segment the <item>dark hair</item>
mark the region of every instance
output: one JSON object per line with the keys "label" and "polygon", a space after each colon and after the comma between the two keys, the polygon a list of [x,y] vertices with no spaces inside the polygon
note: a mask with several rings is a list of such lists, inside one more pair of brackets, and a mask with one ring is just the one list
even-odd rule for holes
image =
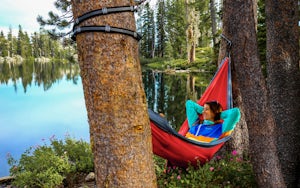
{"label": "dark hair", "polygon": [[222,108],[221,104],[216,101],[209,101],[204,104],[210,105],[209,106],[210,108],[215,115],[214,120],[215,121],[217,121],[221,119],[220,114],[221,116]]}

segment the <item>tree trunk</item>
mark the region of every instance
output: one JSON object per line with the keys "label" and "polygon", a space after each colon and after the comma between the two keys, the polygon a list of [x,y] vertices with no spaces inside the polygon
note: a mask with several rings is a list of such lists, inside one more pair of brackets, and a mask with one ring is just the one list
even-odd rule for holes
{"label": "tree trunk", "polygon": [[199,14],[195,9],[195,5],[194,7],[195,0],[185,0],[186,6],[186,11],[187,27],[186,31],[187,49],[187,55],[188,63],[191,63],[195,61],[196,57],[195,53],[196,49],[196,47],[198,44],[198,39],[200,35],[199,32],[198,23],[199,25]]}
{"label": "tree trunk", "polygon": [[217,66],[219,62],[217,59],[216,59],[218,55],[218,51],[220,50],[219,47],[219,45],[217,45],[217,24],[216,11],[216,7],[215,0],[210,0],[209,8],[210,12],[211,26],[212,37],[213,47],[214,56],[213,60]]}
{"label": "tree trunk", "polygon": [[282,171],[287,187],[297,187],[297,182],[300,177],[300,133],[299,129],[300,121],[300,75],[298,61],[299,63],[299,52],[298,13],[298,2],[294,0],[266,0],[266,7],[267,43],[267,61],[268,83],[272,110],[276,121],[277,131],[277,140],[278,154],[281,164]]}
{"label": "tree trunk", "polygon": [[238,106],[240,108],[241,112],[241,118],[234,131],[232,135],[233,138],[227,143],[225,145],[226,150],[224,151],[231,151],[235,150],[240,154],[248,154],[249,152],[249,133],[247,124],[245,116],[245,110],[242,101],[241,95],[240,88],[239,89],[236,82],[237,78],[236,79],[237,75],[233,72],[232,78],[233,84],[232,88],[233,92],[233,99],[234,106]]}
{"label": "tree trunk", "polygon": [[[232,68],[232,83],[233,101],[233,105],[239,107],[241,111],[241,116],[240,120],[236,126],[231,139],[224,145],[224,149],[220,150],[221,155],[226,152],[235,150],[240,154],[244,154],[242,153],[248,154],[249,152],[249,136],[248,127],[245,119],[244,108],[242,102],[241,93],[236,81],[237,80],[237,76],[234,69],[233,70],[233,66],[231,66]],[[221,38],[218,61],[218,67],[225,56],[229,56],[227,54],[230,50],[227,45],[228,45],[226,40]],[[231,27],[223,24],[223,29],[227,30],[226,27]],[[227,39],[232,40],[238,40],[233,38],[233,36],[231,36]],[[234,45],[235,49],[239,45]],[[226,33],[225,37],[228,37]],[[223,33],[224,35],[224,30]]]}
{"label": "tree trunk", "polygon": [[[89,32],[78,34],[76,39],[85,99],[90,128],[90,136],[94,157],[96,179],[97,187],[156,187],[156,182],[152,156],[151,134],[147,112],[146,99],[142,84],[141,70],[138,57],[138,43],[134,38],[122,34],[112,33]],[[135,21],[133,13],[129,12],[110,14],[93,18],[82,23],[81,26],[96,25],[107,25],[133,30],[135,30]],[[92,0],[88,1],[72,0],[72,6],[74,18],[90,11],[107,7],[128,6],[132,5],[129,0],[99,1]]]}
{"label": "tree trunk", "polygon": [[216,32],[217,34],[216,24],[217,20],[216,22],[216,15],[215,0],[210,0],[210,7],[209,5],[210,9],[211,25],[212,31],[212,35],[213,47],[215,47],[216,43]]}
{"label": "tree trunk", "polygon": [[224,35],[231,39],[233,43],[232,52],[233,74],[233,79],[234,87],[239,88],[240,93],[241,95],[239,100],[242,102],[237,105],[243,110],[249,133],[250,148],[250,154],[254,170],[259,187],[285,187],[280,169],[275,142],[275,122],[269,107],[266,86],[260,66],[258,55],[256,33],[254,13],[253,12],[254,6],[252,0],[224,0],[223,13],[223,31]]}

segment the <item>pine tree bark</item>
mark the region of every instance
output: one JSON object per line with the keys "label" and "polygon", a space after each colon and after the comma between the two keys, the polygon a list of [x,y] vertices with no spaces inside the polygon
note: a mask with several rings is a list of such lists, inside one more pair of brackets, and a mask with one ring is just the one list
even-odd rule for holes
{"label": "pine tree bark", "polygon": [[266,10],[267,42],[267,61],[268,83],[272,110],[276,121],[277,133],[277,140],[278,154],[281,164],[282,171],[287,187],[297,187],[297,181],[300,180],[300,133],[299,129],[300,121],[300,83],[299,60],[299,45],[298,6],[298,2],[294,0],[266,0]]}
{"label": "pine tree bark", "polygon": [[250,154],[257,182],[259,187],[285,187],[280,168],[275,141],[275,123],[268,101],[266,86],[260,65],[257,47],[257,42],[254,12],[254,0],[223,0],[223,31],[224,35],[231,39],[233,43],[232,49],[233,79],[234,89],[238,89],[241,95],[234,98],[239,98],[240,103],[238,105],[244,112],[243,114],[248,127],[249,134]]}
{"label": "pine tree bark", "polygon": [[185,0],[186,8],[187,30],[186,28],[187,51],[187,57],[188,63],[191,63],[195,61],[196,57],[196,48],[198,44],[198,40],[200,35],[199,32],[198,23],[199,25],[199,13],[196,11],[194,6],[195,0]]}
{"label": "pine tree bark", "polygon": [[216,43],[217,25],[216,27],[216,23],[217,23],[216,17],[216,13],[215,0],[210,0],[210,6],[209,4],[210,13],[211,21],[212,35],[213,47],[215,47]]}
{"label": "pine tree bark", "polygon": [[[141,70],[138,57],[138,43],[134,38],[122,34],[112,33],[89,32],[89,33],[79,33],[76,38],[84,93],[90,128],[90,136],[94,157],[96,179],[97,187],[156,187],[156,179],[154,170],[151,137],[151,133],[145,95],[142,83]],[[119,13],[100,16],[84,21],[80,26],[101,25],[108,25],[132,30],[136,30],[134,16],[132,12]],[[128,6],[132,5],[133,1],[125,0],[118,0],[110,1],[106,0],[98,1],[92,0],[88,1],[72,0],[72,11],[75,18],[90,11],[107,7]]]}

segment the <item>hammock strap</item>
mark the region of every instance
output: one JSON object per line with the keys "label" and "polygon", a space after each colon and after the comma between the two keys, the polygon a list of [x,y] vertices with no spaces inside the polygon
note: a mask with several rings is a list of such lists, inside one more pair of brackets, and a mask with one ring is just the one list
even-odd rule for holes
{"label": "hammock strap", "polygon": [[[108,7],[110,8],[105,7],[101,9],[94,10],[86,13],[80,16],[74,20],[74,23],[71,36],[71,39],[75,41],[76,39],[76,35],[80,33],[87,32],[98,32],[115,33],[124,34],[132,37],[139,41],[142,38],[141,35],[134,31],[122,28],[114,27],[108,26],[110,25],[100,26],[81,26],[83,27],[77,26],[84,21],[94,17],[99,16],[115,13],[126,12],[134,12],[137,10],[136,6],[121,6],[119,7]],[[138,3],[141,4],[141,2]]]}
{"label": "hammock strap", "polygon": [[[226,51],[228,59],[228,85],[227,92],[228,96],[227,97],[227,108],[229,108],[229,109],[233,107],[232,90],[232,85],[231,68],[231,59],[230,54],[232,45],[232,41],[227,38],[224,34],[219,35],[225,40],[227,45],[226,46]],[[222,64],[223,63],[225,62],[220,63]],[[223,65],[219,65],[221,66]]]}
{"label": "hammock strap", "polygon": [[132,12],[136,11],[136,8],[133,6],[122,6],[120,7],[113,7],[109,8],[105,7],[104,8],[91,11],[84,14],[75,19],[73,28],[74,27],[75,27],[81,23],[82,22],[88,19],[98,16],[114,13],[127,12]]}
{"label": "hammock strap", "polygon": [[227,105],[228,109],[234,108],[233,107],[233,103],[232,88],[232,84],[231,69],[231,63],[230,52],[228,52],[228,62],[229,60],[228,65],[228,79],[227,94]]}
{"label": "hammock strap", "polygon": [[230,57],[230,54],[232,45],[232,41],[227,38],[224,34],[219,35],[226,41],[227,45],[226,44],[226,49],[227,57],[231,58]]}
{"label": "hammock strap", "polygon": [[131,36],[137,40],[140,40],[142,38],[141,35],[136,32],[129,30],[121,28],[114,27],[108,26],[110,25],[106,25],[104,26],[86,26],[78,27],[74,29],[71,37],[75,42],[76,38],[76,35],[80,33],[89,32],[98,32],[115,33],[124,34],[130,36]]}

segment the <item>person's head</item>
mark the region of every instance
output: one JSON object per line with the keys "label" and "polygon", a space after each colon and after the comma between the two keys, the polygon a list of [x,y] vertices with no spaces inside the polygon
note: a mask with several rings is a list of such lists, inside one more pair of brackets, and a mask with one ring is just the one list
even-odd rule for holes
{"label": "person's head", "polygon": [[202,114],[205,121],[206,120],[215,121],[213,122],[220,120],[220,116],[222,111],[222,108],[220,104],[216,101],[209,101],[204,104],[204,109]]}

